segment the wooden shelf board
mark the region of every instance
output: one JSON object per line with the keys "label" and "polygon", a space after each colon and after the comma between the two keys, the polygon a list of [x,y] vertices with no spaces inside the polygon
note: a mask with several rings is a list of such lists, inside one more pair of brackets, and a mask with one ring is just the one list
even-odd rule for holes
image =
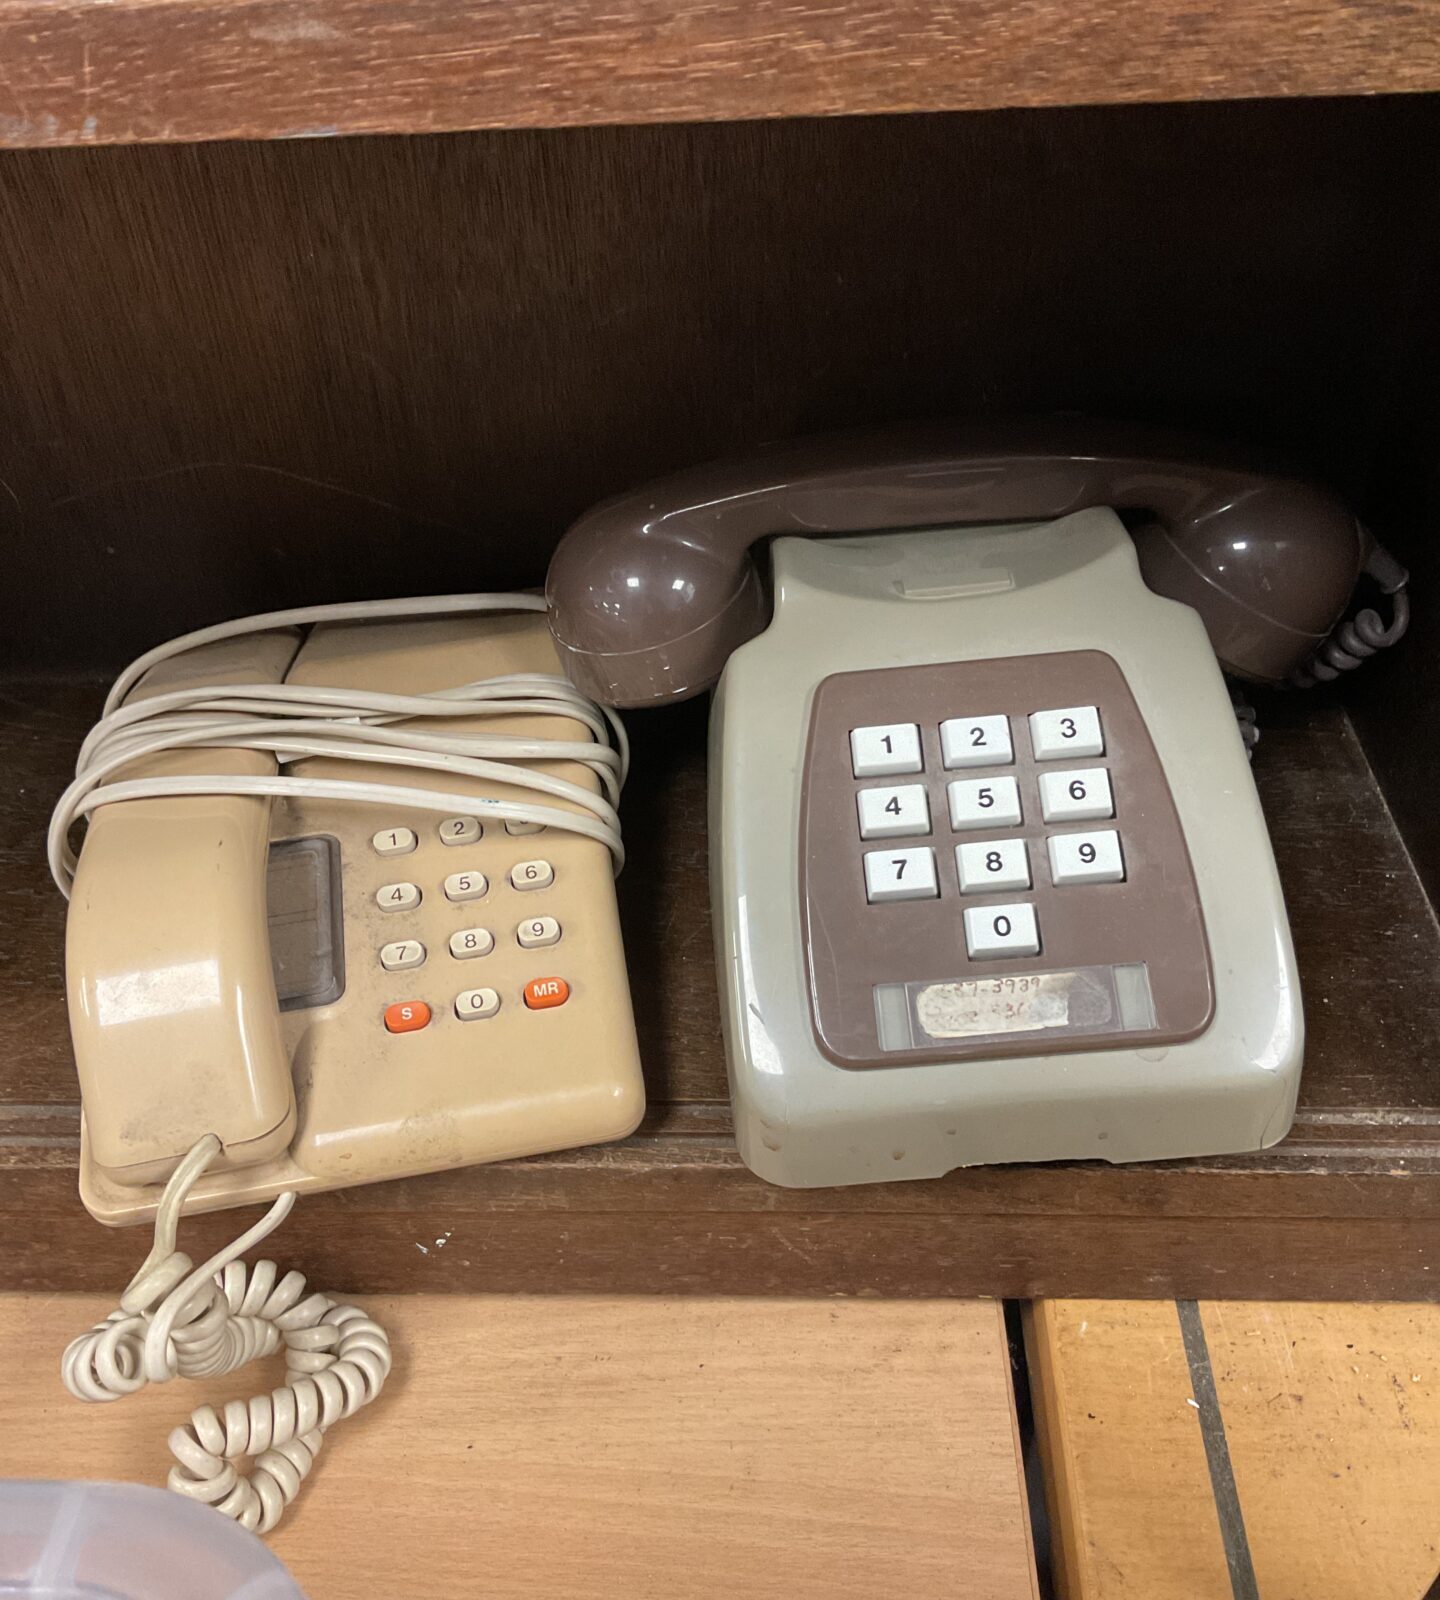
{"label": "wooden shelf board", "polygon": [[[1256,769],[1289,904],[1306,998],[1307,1060],[1296,1131],[1277,1149],[1250,1156],[1116,1168],[1093,1164],[971,1169],[931,1182],[820,1191],[784,1191],[756,1180],[741,1165],[731,1138],[706,901],[702,704],[630,719],[637,755],[624,806],[631,857],[621,896],[651,1108],[641,1132],[624,1143],[305,1199],[287,1224],[287,1249],[338,1288],[540,1291],[952,1294],[1418,1299],[1434,1296],[1440,1256],[1440,930],[1347,719],[1320,694],[1265,703]],[[13,1244],[0,1263],[0,1288],[106,1288],[135,1257],[136,1237],[92,1225],[74,1196],[79,1117],[63,1002],[63,908],[42,863],[45,820],[102,691],[93,678],[0,681],[0,756],[16,787],[0,857],[0,1211]],[[234,1227],[224,1216],[187,1223],[191,1253]]]}
{"label": "wooden shelf board", "polygon": [[692,0],[669,6],[654,0],[483,0],[461,7],[444,0],[313,0],[302,11],[280,0],[0,0],[0,145],[20,147],[704,120],[1096,103],[1422,91],[1440,88],[1440,12],[1434,0],[1403,7],[1330,0],[1248,0],[1197,8],[1180,0],[1123,0],[1105,7],[1015,6],[1004,0]]}

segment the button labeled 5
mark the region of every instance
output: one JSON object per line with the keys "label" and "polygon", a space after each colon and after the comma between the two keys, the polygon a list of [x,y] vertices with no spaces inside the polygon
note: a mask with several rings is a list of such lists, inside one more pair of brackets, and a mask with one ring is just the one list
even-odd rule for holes
{"label": "button labeled 5", "polygon": [[477,871],[453,873],[444,880],[444,892],[447,898],[453,902],[463,902],[483,897],[488,892],[488,881],[483,873]]}
{"label": "button labeled 5", "polygon": [[953,781],[948,786],[951,827],[956,830],[967,830],[982,827],[1002,827],[1018,825],[1022,820],[1021,802],[1015,778],[1007,777]]}

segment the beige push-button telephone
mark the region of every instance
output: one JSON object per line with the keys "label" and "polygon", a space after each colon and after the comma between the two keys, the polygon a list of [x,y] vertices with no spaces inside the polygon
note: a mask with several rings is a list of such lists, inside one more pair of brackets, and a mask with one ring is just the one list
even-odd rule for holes
{"label": "beige push-button telephone", "polygon": [[[614,897],[613,811],[601,785],[618,794],[619,755],[596,738],[607,727],[556,675],[543,615],[524,614],[324,623],[309,633],[271,628],[188,648],[152,666],[83,756],[93,814],[74,878],[66,949],[72,1028],[84,1110],[82,1197],[102,1221],[129,1221],[154,1209],[159,1186],[198,1137],[214,1132],[224,1148],[193,1192],[192,1205],[216,1205],[383,1179],[622,1137],[639,1121],[643,1093]],[[230,748],[167,742],[177,730],[152,714],[124,726],[163,696],[170,717],[196,716],[183,691],[229,721]],[[260,791],[123,797],[122,786],[217,772]],[[384,725],[315,719],[349,692],[389,710]],[[225,686],[272,684],[285,702],[225,701]],[[485,682],[441,718],[451,700],[415,698]],[[131,756],[132,743],[158,733],[161,753]],[[449,793],[446,811],[417,796],[417,785]],[[291,761],[275,795],[263,792],[282,755]],[[121,761],[95,788],[97,764]]]}
{"label": "beige push-button telephone", "polygon": [[[1223,670],[1267,684],[1335,676],[1399,637],[1406,623],[1405,574],[1331,494],[1286,474],[1209,456],[1192,444],[1078,424],[904,430],[886,436],[812,441],[688,472],[597,508],[567,533],[548,576],[552,626],[571,680],[604,702],[635,707],[715,689],[710,762],[711,891],[727,1054],[741,1155],[760,1177],[798,1187],[934,1177],[964,1164],[1078,1158],[1127,1161],[1256,1149],[1282,1138],[1292,1120],[1304,1041],[1299,989],[1281,890]],[[1361,571],[1394,598],[1393,620],[1344,613]]]}

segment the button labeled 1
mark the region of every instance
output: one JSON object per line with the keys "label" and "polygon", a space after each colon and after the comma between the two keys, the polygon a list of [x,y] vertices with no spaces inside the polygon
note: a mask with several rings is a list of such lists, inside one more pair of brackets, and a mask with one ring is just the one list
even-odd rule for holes
{"label": "button labeled 1", "polygon": [[935,898],[939,894],[934,851],[928,848],[867,852],[863,858],[867,902],[877,903]]}
{"label": "button labeled 1", "polygon": [[923,766],[918,725],[914,724],[869,725],[852,730],[850,736],[853,774],[856,778],[886,776],[920,772]]}
{"label": "button labeled 1", "polygon": [[863,839],[924,835],[931,831],[927,793],[923,783],[893,787],[861,790],[857,796],[860,830]]}
{"label": "button labeled 1", "polygon": [[966,908],[964,920],[967,949],[971,958],[977,960],[1013,956],[1028,956],[1038,954],[1040,945],[1034,907],[1027,902],[1004,905]]}
{"label": "button labeled 1", "polygon": [[1048,845],[1052,882],[1058,886],[1071,884],[1117,882],[1125,879],[1124,862],[1118,833],[1113,830],[1049,836]]}

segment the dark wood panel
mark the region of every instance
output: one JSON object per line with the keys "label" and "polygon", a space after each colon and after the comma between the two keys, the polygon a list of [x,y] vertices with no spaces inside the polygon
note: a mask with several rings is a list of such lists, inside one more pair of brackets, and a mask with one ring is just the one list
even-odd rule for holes
{"label": "dark wood panel", "polygon": [[1432,0],[1402,6],[1329,0],[1248,0],[1197,7],[1182,0],[1123,0],[1105,7],[1076,8],[1052,0],[1020,8],[1000,0],[710,0],[606,0],[480,0],[462,7],[435,0],[311,0],[301,15],[281,0],[6,0],[0,11],[0,142],[20,146],[318,136],[348,133],[700,120],[1102,102],[1431,90],[1440,87],[1440,11]]}
{"label": "dark wood panel", "polygon": [[655,473],[769,437],[909,416],[1067,408],[1187,425],[1288,448],[1362,500],[1373,491],[1376,454],[1397,432],[1397,398],[1431,380],[1415,332],[1433,313],[1433,270],[1440,243],[1440,96],[1104,109],[0,155],[0,539],[7,559],[0,655],[27,665],[115,664],[157,638],[216,616],[287,602],[536,581],[564,524],[590,502]]}

